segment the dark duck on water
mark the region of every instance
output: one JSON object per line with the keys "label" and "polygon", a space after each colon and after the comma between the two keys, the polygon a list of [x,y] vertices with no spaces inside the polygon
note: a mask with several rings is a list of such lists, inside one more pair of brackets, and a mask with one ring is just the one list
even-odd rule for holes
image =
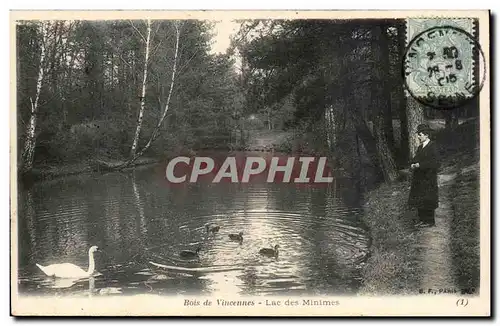
{"label": "dark duck on water", "polygon": [[199,251],[202,249],[199,247],[195,250],[197,251],[184,250],[180,252],[179,256],[183,258],[193,258],[198,257],[199,253]]}
{"label": "dark duck on water", "polygon": [[243,232],[239,232],[238,234],[229,234],[228,237],[232,240],[242,242],[243,240]]}
{"label": "dark duck on water", "polygon": [[208,224],[208,222],[205,226],[207,231],[207,233],[215,233],[219,231],[220,230],[220,226],[213,224]]}
{"label": "dark duck on water", "polygon": [[278,251],[279,245],[275,245],[274,248],[264,248],[260,249],[259,253],[266,256],[273,256],[277,257],[278,255]]}

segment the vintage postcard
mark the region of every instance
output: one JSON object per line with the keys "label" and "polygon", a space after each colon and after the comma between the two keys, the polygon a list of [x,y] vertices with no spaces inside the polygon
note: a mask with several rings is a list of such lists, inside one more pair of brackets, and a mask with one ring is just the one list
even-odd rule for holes
{"label": "vintage postcard", "polygon": [[11,315],[18,316],[485,316],[491,315],[490,234],[490,11],[10,11],[11,112]]}

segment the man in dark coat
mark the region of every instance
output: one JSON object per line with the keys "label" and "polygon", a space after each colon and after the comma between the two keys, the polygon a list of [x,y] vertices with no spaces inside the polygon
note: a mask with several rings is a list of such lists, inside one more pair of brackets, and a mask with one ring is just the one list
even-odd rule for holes
{"label": "man in dark coat", "polygon": [[410,207],[417,208],[419,219],[418,225],[424,227],[435,225],[435,210],[438,206],[438,193],[437,174],[440,167],[437,150],[435,143],[430,140],[431,130],[427,124],[422,124],[417,127],[417,137],[420,143],[415,155],[411,162],[410,168],[413,172],[411,187],[409,198],[409,203]]}

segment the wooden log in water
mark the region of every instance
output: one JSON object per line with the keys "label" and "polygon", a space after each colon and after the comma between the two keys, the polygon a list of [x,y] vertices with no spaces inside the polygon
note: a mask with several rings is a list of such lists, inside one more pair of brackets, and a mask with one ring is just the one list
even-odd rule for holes
{"label": "wooden log in water", "polygon": [[158,163],[159,161],[158,159],[146,158],[139,158],[127,165],[125,165],[126,161],[120,160],[108,160],[101,158],[94,158],[88,161],[93,171],[114,171],[123,169],[124,170],[129,168],[133,168],[139,166]]}
{"label": "wooden log in water", "polygon": [[241,270],[244,268],[238,267],[222,266],[200,267],[182,267],[169,265],[165,265],[157,263],[150,261],[149,263],[157,267],[164,269],[179,271],[190,272],[217,272],[230,271]]}

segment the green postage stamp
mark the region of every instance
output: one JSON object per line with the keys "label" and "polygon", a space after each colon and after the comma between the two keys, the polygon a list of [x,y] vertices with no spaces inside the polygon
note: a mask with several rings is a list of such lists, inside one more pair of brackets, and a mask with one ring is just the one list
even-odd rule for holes
{"label": "green postage stamp", "polygon": [[477,20],[455,18],[413,19],[409,18],[408,23],[407,39],[408,45],[404,59],[404,73],[407,90],[416,99],[427,105],[443,109],[460,107],[465,102],[477,96],[484,84],[485,72],[485,60],[483,52],[477,38]]}

